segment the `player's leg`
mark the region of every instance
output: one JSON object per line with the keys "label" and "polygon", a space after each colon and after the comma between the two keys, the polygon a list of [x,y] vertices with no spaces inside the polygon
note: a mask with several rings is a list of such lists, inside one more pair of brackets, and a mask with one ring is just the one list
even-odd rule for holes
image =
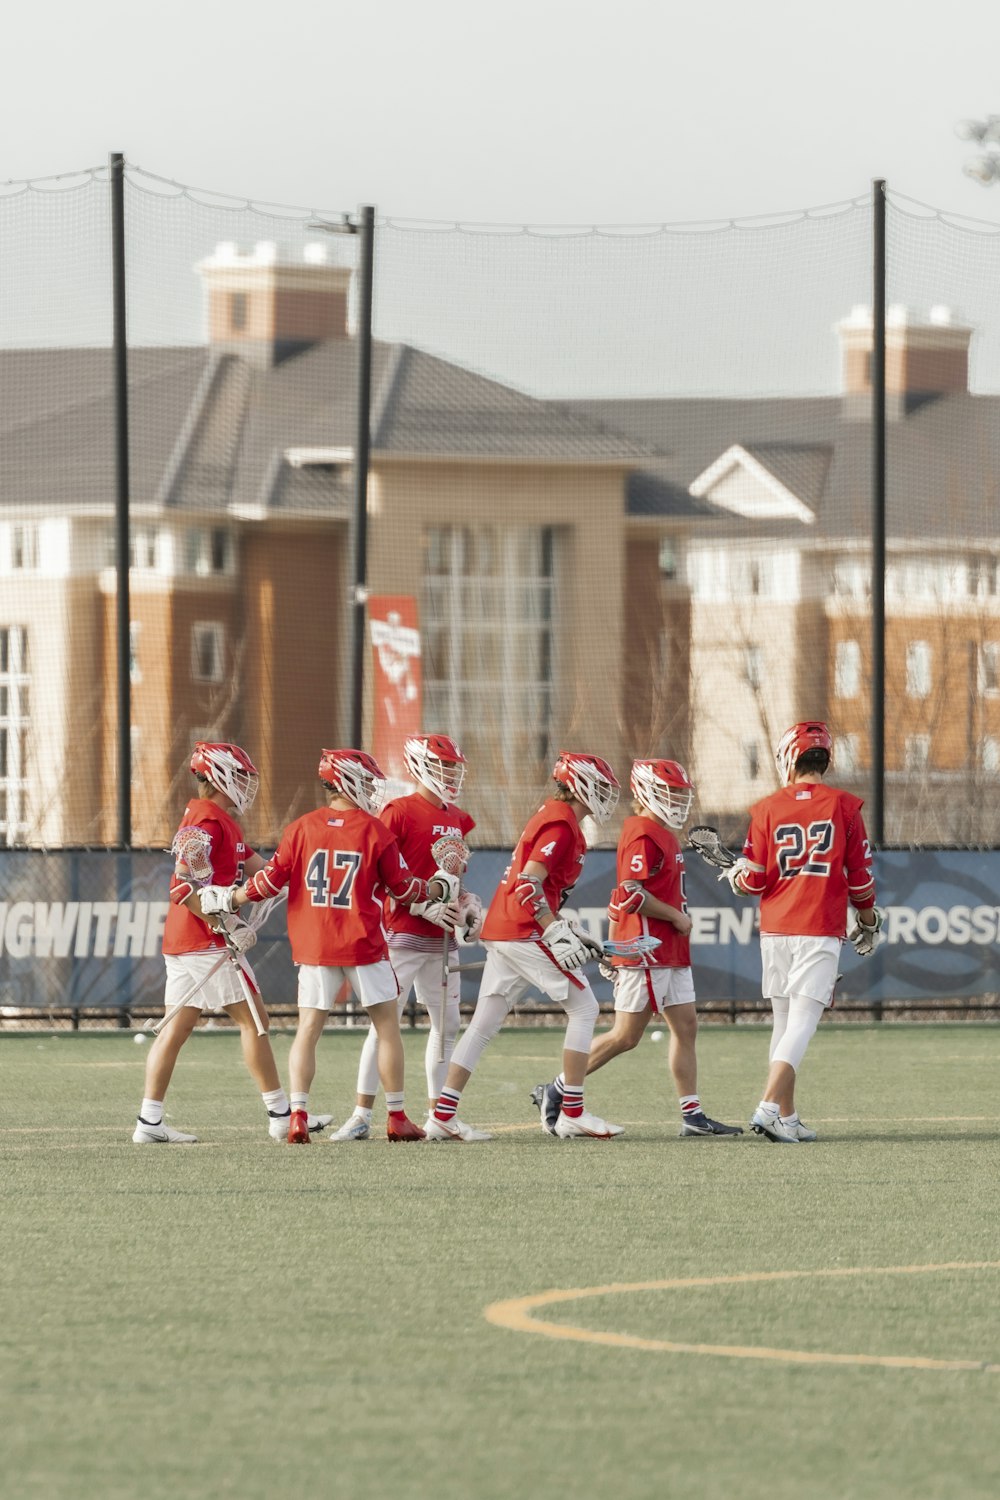
{"label": "player's leg", "polygon": [[429,1108],[431,1113],[446,1082],[448,1067],[453,1056],[460,1024],[460,976],[454,967],[449,971],[447,1001],[442,993],[440,958],[436,955],[422,955],[423,961],[415,971],[414,984],[416,998],[427,1012],[430,1023],[424,1059]]}
{"label": "player's leg", "polygon": [[636,1048],[644,1035],[647,1026],[654,1013],[647,1003],[640,1012],[620,1011],[616,1008],[612,1029],[608,1032],[594,1037],[589,1051],[586,1073],[586,1077],[604,1066],[615,1057]]}
{"label": "player's leg", "polygon": [[387,1110],[387,1138],[391,1141],[410,1141],[424,1139],[424,1132],[406,1116],[404,1108],[404,1083],[405,1061],[400,1025],[399,986],[392,964],[386,959],[372,964],[351,968],[348,972],[352,987],[368,1014],[376,1040],[379,1081],[385,1094]]}
{"label": "player's leg", "polygon": [[[610,1032],[593,1037],[588,1054],[586,1077],[598,1070],[613,1058],[637,1046],[653,1013],[651,994],[644,971],[620,969],[616,976],[614,988],[614,1022]],[[548,1134],[554,1134],[555,1125],[561,1112],[565,1078],[561,1072],[550,1084],[538,1084],[531,1092],[531,1100],[540,1111],[542,1127]]]}
{"label": "player's leg", "polygon": [[561,1084],[561,1109],[551,1133],[562,1139],[577,1138],[609,1139],[623,1133],[622,1127],[614,1125],[584,1109],[584,1082],[587,1072],[594,1029],[599,1012],[599,1005],[588,981],[574,974],[541,985],[552,998],[558,1000],[567,1015],[567,1025],[564,1043],[562,1072],[556,1082],[557,1089]]}
{"label": "player's leg", "polygon": [[[359,1141],[370,1137],[372,1113],[380,1084],[378,1055],[379,1051],[378,1035],[374,1027],[369,1027],[362,1048],[358,1069],[355,1106],[352,1113],[340,1128],[331,1135],[330,1140],[336,1142]],[[397,1011],[401,1020],[412,981],[411,972],[414,960],[423,956],[406,950],[390,951],[390,960],[399,988]]]}
{"label": "player's leg", "polygon": [[291,1110],[287,1139],[292,1145],[309,1142],[308,1097],[315,1076],[317,1046],[343,980],[343,972],[340,968],[300,965],[298,972],[298,1024],[289,1055],[289,1087]]}
{"label": "player's leg", "polygon": [[[183,1008],[159,1035],[151,1046],[146,1058],[144,1092],[132,1139],[135,1144],[169,1143],[174,1144],[194,1143],[197,1138],[166,1126],[163,1119],[165,1097],[179,1053],[201,1017],[201,1005]],[[175,1002],[167,998],[167,1009]]]}
{"label": "player's leg", "polygon": [[468,1027],[454,1050],[445,1081],[426,1126],[427,1138],[433,1140],[481,1141],[491,1139],[487,1133],[475,1130],[458,1119],[457,1112],[461,1096],[485,1048],[500,1029],[510,1010],[527,987],[527,983],[514,966],[517,957],[509,951],[527,944],[486,944],[487,956],[476,1006]]}
{"label": "player's leg", "polygon": [[[764,1094],[751,1122],[755,1131],[773,1140],[789,1143],[815,1139],[815,1133],[804,1126],[798,1117],[795,1105],[796,1078],[806,1051],[824,1013],[831,1003],[836,982],[840,945],[834,938],[791,936],[769,941],[779,946],[781,976],[780,983],[772,972],[770,979],[773,988],[787,998],[787,1011],[780,1004],[775,1013],[775,1028],[770,1049],[770,1066]],[[776,1028],[783,1022],[779,1036]]]}
{"label": "player's leg", "polygon": [[698,1024],[692,973],[689,966],[656,969],[656,1001],[670,1034],[668,1058],[680,1106],[682,1137],[738,1136],[743,1134],[742,1127],[727,1125],[708,1116],[702,1106],[698,1089],[698,1068],[696,1047]]}

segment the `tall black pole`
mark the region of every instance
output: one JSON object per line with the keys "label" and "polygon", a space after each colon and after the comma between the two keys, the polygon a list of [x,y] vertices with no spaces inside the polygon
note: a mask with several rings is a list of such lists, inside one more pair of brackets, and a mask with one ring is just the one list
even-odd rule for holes
{"label": "tall black pole", "polygon": [[353,583],[351,605],[351,690],[350,745],[357,748],[361,747],[363,728],[364,671],[367,588],[367,503],[370,441],[370,414],[372,347],[372,320],[375,210],[373,206],[363,206],[359,211],[357,226],[359,249],[358,266],[357,363],[357,420],[354,465],[355,476],[353,514]]}
{"label": "tall black pole", "polygon": [[872,566],[871,593],[872,637],[871,758],[872,784],[870,828],[873,840],[880,845],[884,840],[885,742],[885,582],[886,560],[886,367],[885,344],[886,283],[886,184],[883,178],[873,180],[873,335],[871,369],[872,423]]}
{"label": "tall black pole", "polygon": [[117,587],[116,630],[118,751],[117,758],[117,842],[123,849],[132,846],[131,770],[130,633],[129,562],[129,465],[124,206],[124,154],[111,152],[110,160],[113,339],[112,346],[115,467],[115,563]]}

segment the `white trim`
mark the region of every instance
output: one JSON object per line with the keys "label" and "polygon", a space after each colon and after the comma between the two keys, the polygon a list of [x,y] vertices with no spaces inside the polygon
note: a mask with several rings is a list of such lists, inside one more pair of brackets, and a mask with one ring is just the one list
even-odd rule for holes
{"label": "white trim", "polygon": [[[806,524],[815,524],[816,517],[812,509],[777,479],[775,475],[756,459],[740,444],[734,444],[689,485],[689,493],[698,498],[707,498],[722,509],[755,520],[796,518]],[[756,510],[717,498],[710,492],[736,469],[741,469],[758,482],[774,499],[775,509]]]}

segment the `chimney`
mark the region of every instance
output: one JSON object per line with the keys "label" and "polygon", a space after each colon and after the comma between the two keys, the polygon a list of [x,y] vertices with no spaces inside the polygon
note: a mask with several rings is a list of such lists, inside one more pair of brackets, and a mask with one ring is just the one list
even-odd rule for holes
{"label": "chimney", "polygon": [[[943,394],[968,391],[968,362],[972,328],[956,321],[954,312],[946,306],[934,306],[926,319],[913,314],[905,306],[893,305],[886,312],[886,387],[887,415],[895,420]],[[871,308],[857,305],[848,317],[836,326],[840,339],[845,415],[864,419],[870,412],[873,329]]]}
{"label": "chimney", "polygon": [[237,354],[252,363],[270,367],[324,340],[348,338],[348,291],[352,272],[348,267],[329,263],[326,244],[307,244],[296,260],[273,242],[261,242],[245,255],[234,242],[219,243],[213,255],[197,264],[207,295],[207,338],[214,349]]}

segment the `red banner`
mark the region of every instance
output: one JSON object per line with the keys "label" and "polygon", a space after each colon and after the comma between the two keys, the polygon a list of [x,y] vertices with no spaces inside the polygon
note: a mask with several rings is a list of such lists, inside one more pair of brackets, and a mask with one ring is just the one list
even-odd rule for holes
{"label": "red banner", "polygon": [[409,780],[403,757],[403,741],[421,731],[421,649],[416,600],[411,596],[370,596],[368,602],[369,629],[373,648],[374,674],[374,715],[372,754],[388,777],[401,780]]}

